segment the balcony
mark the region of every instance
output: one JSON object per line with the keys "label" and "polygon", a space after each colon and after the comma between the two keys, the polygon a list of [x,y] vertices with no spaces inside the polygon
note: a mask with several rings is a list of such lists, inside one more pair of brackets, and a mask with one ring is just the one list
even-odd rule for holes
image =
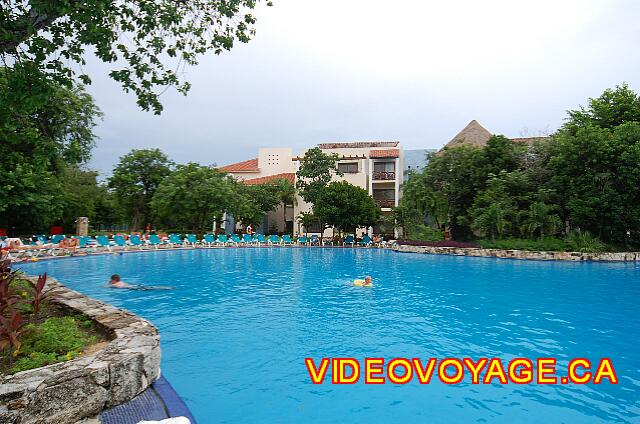
{"label": "balcony", "polygon": [[395,207],[395,200],[385,199],[376,199],[374,198],[375,203],[381,208],[391,208]]}
{"label": "balcony", "polygon": [[396,176],[395,172],[393,171],[374,171],[373,174],[373,180],[380,181],[384,181],[395,180]]}

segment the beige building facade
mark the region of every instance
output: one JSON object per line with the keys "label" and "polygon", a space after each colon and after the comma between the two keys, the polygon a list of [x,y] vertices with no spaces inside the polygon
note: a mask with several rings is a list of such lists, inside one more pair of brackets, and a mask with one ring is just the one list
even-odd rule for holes
{"label": "beige building facade", "polygon": [[[317,146],[325,153],[339,155],[338,168],[344,175],[334,177],[335,182],[343,180],[367,190],[384,213],[390,213],[393,207],[398,206],[400,198],[403,178],[403,151],[398,141],[363,141],[361,142],[346,142],[322,143]],[[304,156],[306,149],[294,156],[291,148],[260,148],[256,158],[219,168],[247,184],[260,184],[279,178],[285,178],[295,184],[296,173],[300,165],[300,159]],[[284,211],[282,205],[267,215],[259,231],[266,233],[290,233],[297,235],[302,233],[319,234],[320,228],[304,228],[296,219],[301,213],[311,211],[311,206],[297,195],[296,204],[287,206]],[[376,228],[369,228],[358,231],[359,235],[365,232],[372,233]],[[323,235],[328,237],[333,235],[332,229],[326,229]]]}

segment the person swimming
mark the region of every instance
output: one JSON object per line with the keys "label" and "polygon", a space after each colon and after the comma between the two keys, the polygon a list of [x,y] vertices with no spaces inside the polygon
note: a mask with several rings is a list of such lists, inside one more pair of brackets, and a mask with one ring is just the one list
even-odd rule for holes
{"label": "person swimming", "polygon": [[122,281],[121,282],[121,277],[117,274],[113,274],[108,284],[108,286],[112,288],[125,289],[131,289],[135,287],[133,286]]}
{"label": "person swimming", "polygon": [[120,289],[139,290],[173,290],[175,287],[167,286],[152,286],[134,285],[128,284],[122,281],[120,276],[117,274],[113,274],[108,284],[108,287]]}
{"label": "person swimming", "polygon": [[354,284],[355,286],[366,287],[371,287],[372,285],[372,277],[368,275],[366,276],[365,276],[364,280],[354,280]]}

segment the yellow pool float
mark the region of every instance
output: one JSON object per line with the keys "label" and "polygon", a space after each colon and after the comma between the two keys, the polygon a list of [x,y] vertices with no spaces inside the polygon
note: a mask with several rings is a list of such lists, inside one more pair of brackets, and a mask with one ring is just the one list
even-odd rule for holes
{"label": "yellow pool float", "polygon": [[372,285],[372,283],[367,284],[365,280],[361,279],[357,279],[353,281],[354,286],[363,287],[371,287]]}

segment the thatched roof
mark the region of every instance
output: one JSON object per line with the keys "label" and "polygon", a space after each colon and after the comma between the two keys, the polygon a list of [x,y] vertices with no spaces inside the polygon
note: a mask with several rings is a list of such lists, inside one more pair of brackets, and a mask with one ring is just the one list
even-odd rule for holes
{"label": "thatched roof", "polygon": [[474,145],[480,147],[486,146],[488,140],[491,138],[492,134],[475,120],[472,120],[468,125],[448,142],[443,148],[449,148],[464,145]]}

